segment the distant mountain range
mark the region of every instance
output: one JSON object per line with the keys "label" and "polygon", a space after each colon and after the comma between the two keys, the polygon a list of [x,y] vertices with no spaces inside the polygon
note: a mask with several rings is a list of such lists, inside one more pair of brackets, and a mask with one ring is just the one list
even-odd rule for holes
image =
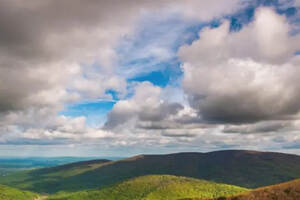
{"label": "distant mountain range", "polygon": [[[46,167],[51,167],[59,165],[63,165],[65,164],[94,159],[99,159],[99,157],[47,157],[0,157],[0,176],[7,175],[8,173],[25,170],[30,169]],[[118,157],[105,157],[105,159],[115,160],[119,160],[124,158]]]}
{"label": "distant mountain range", "polygon": [[0,178],[0,183],[22,189],[29,190],[41,193],[55,193],[59,191],[73,192],[90,189],[100,188],[133,178],[148,175],[161,175],[166,174],[170,175],[190,177],[249,188],[255,188],[280,183],[298,178],[300,178],[300,156],[280,153],[234,150],[228,151],[221,151],[206,153],[180,153],[164,155],[141,155],[117,161],[101,160],[96,160],[76,163],[60,166],[20,172]]}

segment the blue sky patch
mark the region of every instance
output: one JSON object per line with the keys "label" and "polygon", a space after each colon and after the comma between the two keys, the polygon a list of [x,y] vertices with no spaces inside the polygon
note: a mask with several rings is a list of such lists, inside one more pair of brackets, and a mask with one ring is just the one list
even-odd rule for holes
{"label": "blue sky patch", "polygon": [[60,115],[62,115],[70,117],[78,117],[82,116],[86,117],[87,123],[89,126],[96,127],[100,127],[106,120],[106,116],[107,114],[112,108],[116,102],[114,101],[104,101],[100,100],[102,101],[87,102],[83,102],[83,103],[68,105],[61,113],[60,111]]}

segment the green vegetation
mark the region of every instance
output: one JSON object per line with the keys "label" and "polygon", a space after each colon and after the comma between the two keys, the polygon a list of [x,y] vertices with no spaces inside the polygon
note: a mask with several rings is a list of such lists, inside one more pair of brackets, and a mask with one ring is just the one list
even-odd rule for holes
{"label": "green vegetation", "polygon": [[[174,200],[193,199],[231,199],[230,196],[241,193],[244,195],[233,196],[247,198],[247,194],[254,195],[264,195],[265,189],[243,193],[248,189],[242,187],[250,188],[269,185],[280,183],[300,177],[300,156],[276,153],[269,153],[249,151],[219,151],[221,152],[203,153],[183,153],[164,155],[143,155],[117,161],[101,160],[96,160],[86,161],[53,167],[18,172],[0,177],[0,184],[7,185],[19,189],[15,189],[4,186],[0,186],[0,200],[8,200],[12,199],[23,200],[28,200],[32,199],[39,200],[43,199],[54,200],[81,200],[85,199],[94,200],[166,200],[170,199]],[[271,194],[290,195],[298,195],[297,189],[293,190],[289,188],[275,192],[271,192]],[[30,192],[26,192],[21,190],[28,190],[43,194],[49,194],[49,197],[42,197]]]}
{"label": "green vegetation", "polygon": [[[12,186],[17,188],[22,189],[33,191],[40,193],[56,193],[59,187],[59,191],[73,191],[82,190],[91,185],[91,182],[87,180],[79,180],[81,179],[74,180],[73,177],[77,177],[86,172],[91,171],[105,164],[111,162],[108,160],[94,160],[90,161],[86,161],[53,167],[39,169],[33,170],[29,170],[18,172],[4,176],[0,178],[0,182],[6,185]],[[92,181],[92,185],[96,188],[100,185]],[[85,177],[89,179],[89,176]]]}
{"label": "green vegetation", "polygon": [[222,196],[228,196],[239,193],[247,191],[247,189],[235,186],[228,185],[224,184],[219,184],[212,182],[195,179],[191,178],[171,176],[167,175],[153,175],[151,176],[145,176],[132,179],[118,184],[98,190],[93,190],[77,192],[72,194],[64,194],[62,193],[48,198],[48,200],[81,200],[85,199],[94,200],[173,200],[191,197],[201,197],[202,199],[209,198],[214,198]]}
{"label": "green vegetation", "polygon": [[9,187],[0,185],[0,200],[33,200],[38,199],[38,195],[31,192],[25,191],[23,191]]}
{"label": "green vegetation", "polygon": [[56,193],[60,191],[70,192],[74,192],[93,189],[118,183],[136,177],[154,174],[162,175],[165,174],[180,176],[190,177],[249,188],[253,188],[280,183],[294,179],[300,178],[300,156],[276,153],[269,153],[249,151],[218,151],[220,152],[202,153],[183,153],[164,155],[144,155],[118,161],[111,161],[103,160],[87,162],[83,162],[60,166],[15,173],[0,178],[0,184],[7,185],[21,189],[33,191],[40,193]]}
{"label": "green vegetation", "polygon": [[[260,188],[247,192],[229,197],[220,197],[212,199],[210,200],[263,200],[296,200],[300,199],[300,189],[299,191],[300,185],[300,179],[299,179],[292,181],[270,186]],[[198,197],[200,198],[187,198],[183,200],[199,200],[203,198]]]}

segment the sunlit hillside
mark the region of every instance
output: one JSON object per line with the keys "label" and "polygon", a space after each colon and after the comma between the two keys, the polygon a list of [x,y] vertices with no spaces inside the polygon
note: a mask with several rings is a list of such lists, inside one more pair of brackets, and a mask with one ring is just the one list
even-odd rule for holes
{"label": "sunlit hillside", "polygon": [[165,175],[153,175],[151,176],[145,176],[136,178],[107,187],[103,189],[95,190],[84,191],[71,194],[66,194],[54,195],[53,197],[49,197],[49,200],[79,200],[83,199],[94,200],[172,200],[190,197],[212,198],[216,197],[225,196],[229,196],[235,194],[241,193],[247,191],[247,189],[235,186],[228,185],[224,184],[219,184],[212,182],[190,178]]}

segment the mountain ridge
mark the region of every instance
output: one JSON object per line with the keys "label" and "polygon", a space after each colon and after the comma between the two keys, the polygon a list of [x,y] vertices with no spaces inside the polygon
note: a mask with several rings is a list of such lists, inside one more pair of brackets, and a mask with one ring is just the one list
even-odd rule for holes
{"label": "mountain ridge", "polygon": [[21,189],[31,190],[36,192],[53,193],[60,191],[68,191],[70,192],[82,190],[91,189],[98,187],[103,187],[135,177],[156,174],[164,174],[189,177],[201,179],[249,188],[255,188],[283,182],[298,178],[300,178],[300,156],[296,155],[273,152],[264,152],[241,150],[228,150],[226,151],[220,151],[204,153],[192,152],[186,152],[160,155],[154,154],[136,156],[117,161],[98,162],[94,160],[91,164],[77,163],[73,164],[74,168],[69,169],[59,166],[53,172],[52,168],[27,171],[17,175],[11,175],[0,179],[0,183],[15,186]]}

